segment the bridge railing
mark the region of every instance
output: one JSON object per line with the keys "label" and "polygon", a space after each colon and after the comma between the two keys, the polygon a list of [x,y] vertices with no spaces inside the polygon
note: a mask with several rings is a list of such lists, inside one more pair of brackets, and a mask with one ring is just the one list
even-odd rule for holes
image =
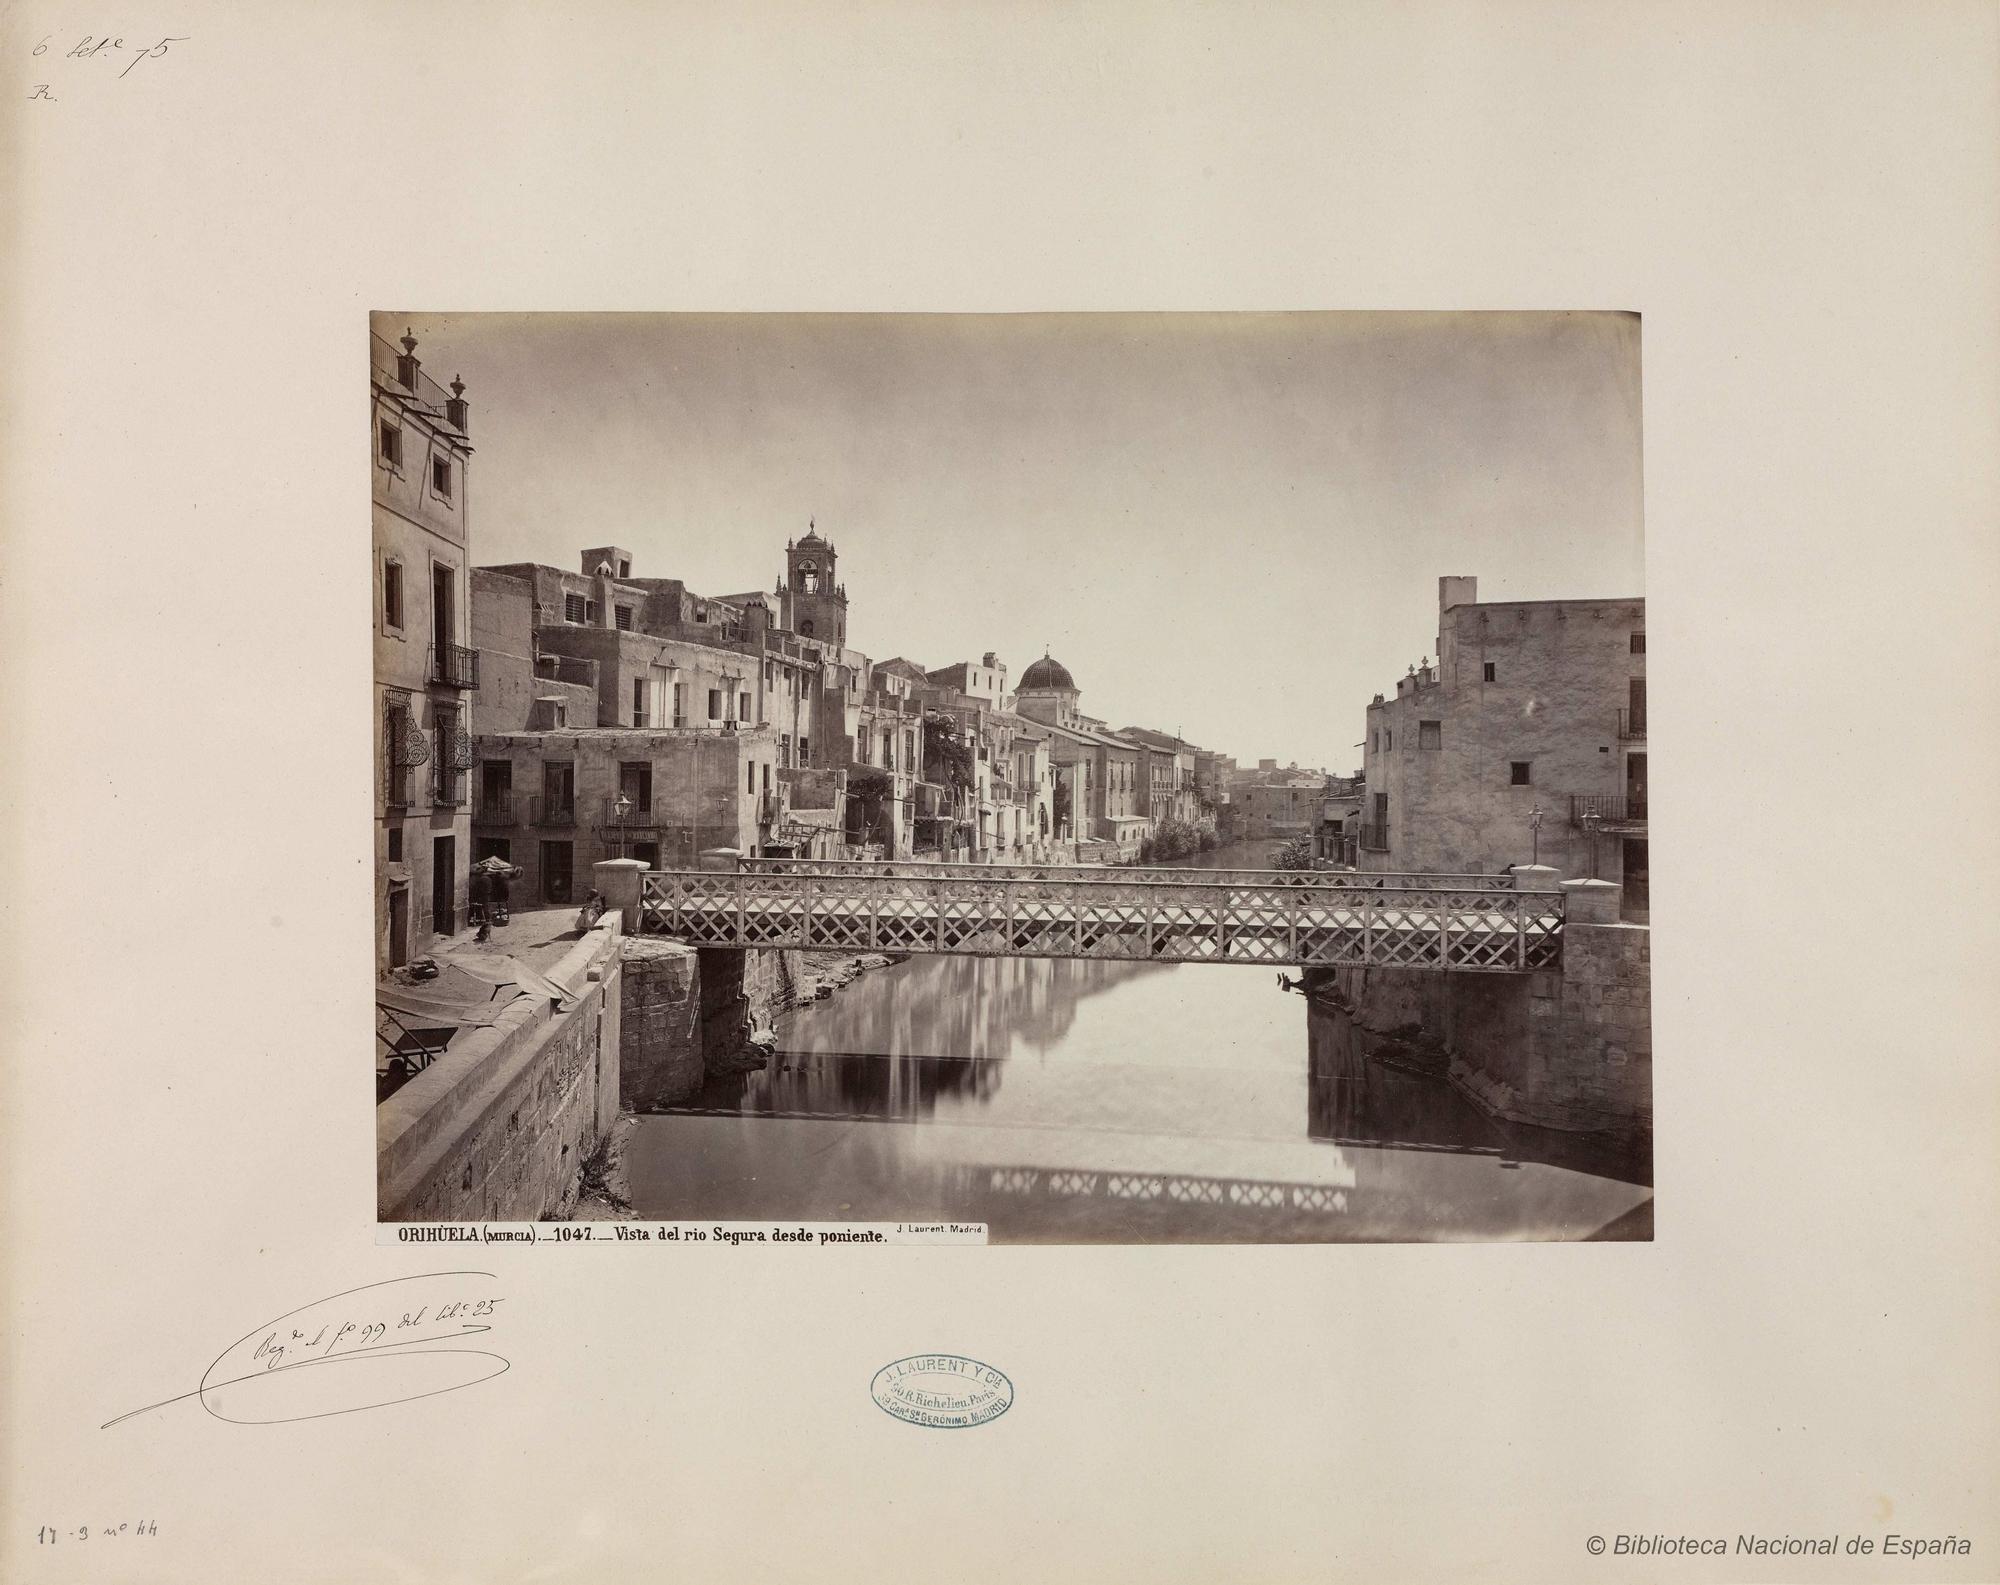
{"label": "bridge railing", "polygon": [[908,866],[831,864],[777,869],[764,861],[742,869],[655,872],[643,876],[639,929],[703,946],[1306,965],[1407,967],[1514,972],[1558,966],[1565,900],[1560,892],[1473,890],[1445,884],[1351,886],[1347,875],[1276,879],[1262,871],[1251,884],[1212,879],[1227,872],[1171,871],[1172,880],[1133,880],[1123,870],[1090,879],[995,875],[992,867],[929,865],[925,874],[887,873]]}
{"label": "bridge railing", "polygon": [[1026,880],[1070,883],[1246,885],[1383,889],[1387,887],[1448,887],[1457,891],[1508,892],[1518,889],[1513,873],[1359,872],[1297,870],[1208,869],[1180,866],[1040,865],[981,864],[926,860],[830,860],[775,857],[737,859],[742,872],[828,878],[883,876],[932,880]]}

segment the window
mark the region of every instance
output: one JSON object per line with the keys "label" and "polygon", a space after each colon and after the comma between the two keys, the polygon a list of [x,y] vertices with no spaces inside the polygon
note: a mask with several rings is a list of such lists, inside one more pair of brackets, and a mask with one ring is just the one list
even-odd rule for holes
{"label": "window", "polygon": [[814,623],[810,618],[799,622],[798,631],[802,637],[812,638],[815,632]]}
{"label": "window", "polygon": [[791,765],[791,747],[789,734],[781,734],[779,740],[779,760],[781,765]]}
{"label": "window", "polygon": [[1646,653],[1645,633],[1641,632],[1635,632],[1630,635],[1630,653],[1637,655]]}
{"label": "window", "polygon": [[1383,736],[1383,747],[1385,751],[1392,750],[1393,746],[1393,733],[1391,729],[1384,729]]}
{"label": "window", "polygon": [[384,420],[380,426],[379,448],[381,459],[392,468],[400,469],[402,462],[402,434],[399,426]]}
{"label": "window", "polygon": [[582,594],[568,593],[564,597],[564,621],[571,624],[582,625],[587,621],[587,600]]}
{"label": "window", "polygon": [[617,576],[622,579],[630,576],[631,563],[628,558],[620,558],[617,563]]}
{"label": "window", "polygon": [[632,805],[631,813],[649,813],[652,806],[652,765],[648,762],[622,762],[619,769],[619,795]]}
{"label": "window", "polygon": [[722,718],[722,694],[719,688],[710,688],[707,693],[707,708],[708,720],[717,721]]}
{"label": "window", "polygon": [[543,797],[546,813],[560,812],[566,814],[574,808],[574,761],[546,761],[543,766]]}
{"label": "window", "polygon": [[401,561],[390,559],[385,561],[383,582],[384,620],[388,626],[400,629],[404,624],[403,589],[403,567]]}
{"label": "window", "polygon": [[614,609],[614,622],[617,629],[623,631],[631,631],[633,623],[633,611],[631,607],[626,605],[617,605]]}
{"label": "window", "polygon": [[698,624],[707,624],[706,606],[697,604],[694,611],[694,621]]}
{"label": "window", "polygon": [[1516,761],[1510,763],[1510,785],[1519,786],[1531,785],[1531,762]]}
{"label": "window", "polygon": [[685,726],[684,682],[676,680],[672,686],[673,710],[673,725],[677,727]]}
{"label": "window", "polygon": [[747,691],[739,693],[737,716],[739,720],[747,722],[752,719],[751,694]]}
{"label": "window", "polygon": [[1418,749],[1423,750],[1441,750],[1441,721],[1429,720],[1419,722],[1419,734]]}
{"label": "window", "polygon": [[800,766],[807,766],[810,762],[810,743],[802,738],[798,746],[798,762]]}
{"label": "window", "polygon": [[1496,681],[1496,664],[1490,661],[1483,663],[1482,671],[1482,681],[1490,683]]}
{"label": "window", "polygon": [[632,723],[635,728],[643,728],[649,725],[649,718],[647,692],[647,679],[642,677],[633,677],[632,682]]}
{"label": "window", "polygon": [[431,464],[431,480],[433,489],[438,495],[447,500],[452,499],[452,464],[448,457],[434,457]]}
{"label": "window", "polygon": [[754,794],[756,790],[756,766],[753,762],[746,765],[746,791]]}
{"label": "window", "polygon": [[390,827],[387,833],[387,859],[391,862],[401,862],[403,858],[403,829],[399,824]]}
{"label": "window", "polygon": [[768,762],[761,764],[761,771],[762,791],[768,795],[770,789],[770,774],[771,768]]}

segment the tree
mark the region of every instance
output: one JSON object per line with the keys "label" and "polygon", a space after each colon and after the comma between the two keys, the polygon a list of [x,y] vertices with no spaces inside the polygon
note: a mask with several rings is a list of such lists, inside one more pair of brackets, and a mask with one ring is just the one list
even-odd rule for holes
{"label": "tree", "polygon": [[889,774],[884,770],[872,767],[857,767],[849,772],[847,783],[847,828],[849,840],[858,844],[873,841],[887,843],[886,803],[892,789]]}
{"label": "tree", "polygon": [[948,715],[927,712],[923,719],[924,765],[927,780],[950,787],[956,795],[971,789],[976,783],[976,771],[971,747],[965,740],[956,721]]}
{"label": "tree", "polygon": [[1314,866],[1314,850],[1311,837],[1295,837],[1273,849],[1269,858],[1273,868],[1280,870],[1311,870]]}

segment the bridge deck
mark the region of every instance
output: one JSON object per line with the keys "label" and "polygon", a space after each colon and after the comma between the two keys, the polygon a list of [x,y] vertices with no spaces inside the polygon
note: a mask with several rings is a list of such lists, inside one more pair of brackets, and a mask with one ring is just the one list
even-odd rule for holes
{"label": "bridge deck", "polygon": [[740,870],[668,871],[644,875],[639,929],[703,946],[1289,965],[1405,967],[1512,973],[1560,966],[1562,895],[1512,889],[1512,877],[1395,877],[1273,872],[1155,871],[1137,880],[1126,870],[1037,867],[1028,875],[997,873],[983,866],[908,866],[747,859]]}

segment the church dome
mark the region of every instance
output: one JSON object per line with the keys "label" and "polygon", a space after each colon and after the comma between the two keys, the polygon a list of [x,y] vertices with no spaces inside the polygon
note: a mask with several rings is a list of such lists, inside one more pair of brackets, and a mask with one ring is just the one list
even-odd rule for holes
{"label": "church dome", "polygon": [[1046,655],[1042,658],[1030,664],[1021,677],[1017,685],[1018,690],[1042,690],[1055,689],[1076,691],[1076,686],[1070,672],[1061,664]]}

